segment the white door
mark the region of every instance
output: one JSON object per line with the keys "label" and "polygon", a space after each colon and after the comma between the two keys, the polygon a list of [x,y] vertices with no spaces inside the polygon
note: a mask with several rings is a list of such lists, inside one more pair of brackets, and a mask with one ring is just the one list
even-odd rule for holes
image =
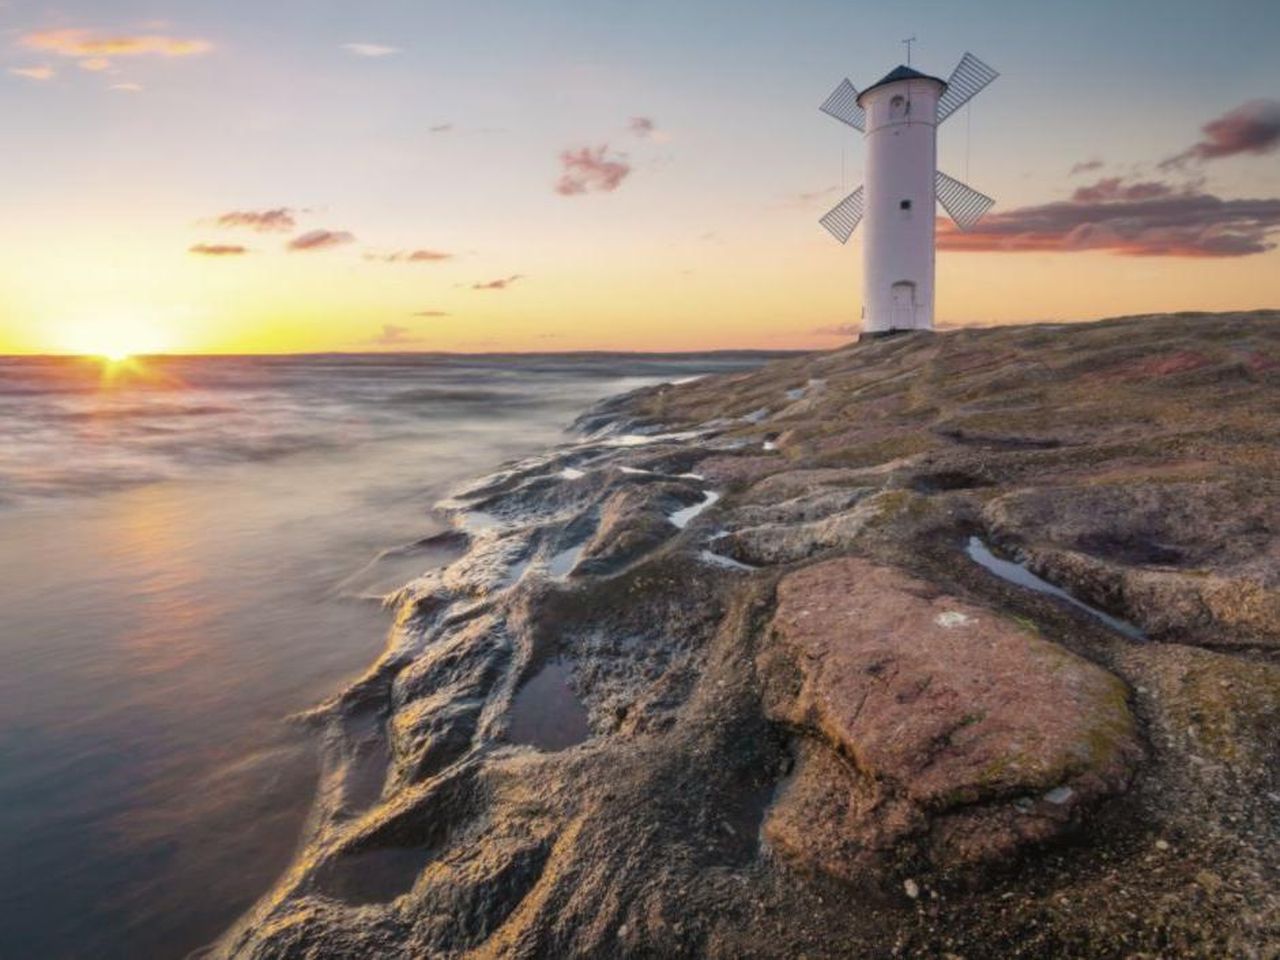
{"label": "white door", "polygon": [[892,310],[891,329],[912,329],[915,325],[915,283],[908,281],[900,281],[894,283],[891,288],[891,302]]}

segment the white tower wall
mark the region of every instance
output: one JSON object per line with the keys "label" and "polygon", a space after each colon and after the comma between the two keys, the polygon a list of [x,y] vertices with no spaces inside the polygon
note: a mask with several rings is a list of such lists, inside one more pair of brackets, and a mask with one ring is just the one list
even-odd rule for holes
{"label": "white tower wall", "polygon": [[891,82],[866,90],[857,100],[866,112],[866,158],[864,227],[863,333],[875,333],[906,329],[932,329],[934,314],[935,240],[936,105],[946,86],[932,78],[909,78]]}

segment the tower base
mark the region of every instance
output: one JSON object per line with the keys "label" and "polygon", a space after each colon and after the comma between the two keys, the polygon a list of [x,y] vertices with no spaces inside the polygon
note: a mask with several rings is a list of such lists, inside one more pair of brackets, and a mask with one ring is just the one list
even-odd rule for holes
{"label": "tower base", "polygon": [[877,340],[909,334],[916,333],[924,333],[931,334],[935,331],[931,329],[915,328],[901,328],[901,329],[861,332],[858,338],[858,342]]}

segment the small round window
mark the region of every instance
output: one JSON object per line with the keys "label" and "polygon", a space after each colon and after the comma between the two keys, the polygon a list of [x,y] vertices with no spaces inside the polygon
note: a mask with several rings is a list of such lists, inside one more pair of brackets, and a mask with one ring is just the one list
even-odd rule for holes
{"label": "small round window", "polygon": [[907,102],[903,96],[899,95],[895,95],[890,101],[891,116],[904,116],[907,110]]}

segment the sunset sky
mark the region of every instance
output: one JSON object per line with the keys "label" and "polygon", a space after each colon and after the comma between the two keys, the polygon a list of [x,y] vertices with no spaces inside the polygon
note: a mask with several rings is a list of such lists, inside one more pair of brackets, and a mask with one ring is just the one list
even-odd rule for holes
{"label": "sunset sky", "polygon": [[860,311],[860,235],[842,248],[815,221],[862,180],[860,136],[816,109],[845,75],[862,89],[905,59],[900,39],[915,34],[914,66],[945,77],[968,49],[1002,76],[940,129],[940,168],[998,200],[980,232],[959,238],[944,230],[938,268],[938,322],[951,325],[1092,318],[1123,313],[1280,307],[1280,3],[1258,2],[868,3],[845,0],[507,0],[447,4],[429,0],[62,0],[0,0],[0,352],[209,352],[772,348],[833,346],[848,337]]}

